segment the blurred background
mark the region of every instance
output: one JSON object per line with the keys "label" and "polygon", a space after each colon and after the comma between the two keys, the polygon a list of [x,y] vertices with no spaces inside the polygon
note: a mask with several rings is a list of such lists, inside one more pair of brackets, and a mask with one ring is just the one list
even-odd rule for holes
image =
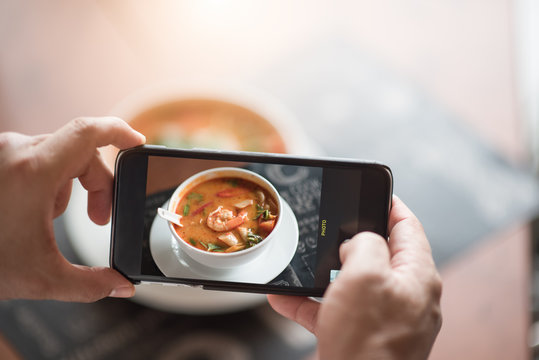
{"label": "blurred background", "polygon": [[[534,326],[539,309],[536,251],[539,190],[537,175],[539,160],[539,4],[532,0],[408,1],[150,1],[7,1],[0,2],[0,130],[36,134],[54,131],[74,117],[116,114],[144,128],[158,116],[149,111],[173,93],[180,98],[209,98],[239,105],[259,115],[275,128],[290,153],[374,159],[389,165],[395,174],[395,192],[414,210],[423,223],[444,281],[442,304],[444,323],[431,355],[431,359],[526,359],[534,357],[539,340],[539,327]],[[298,326],[275,315],[262,298],[222,293],[207,294],[160,287],[141,290],[137,301],[108,299],[92,304],[70,304],[51,301],[9,301],[0,303],[0,358],[86,359],[139,358],[179,359],[292,359],[309,357],[316,345],[315,338]],[[108,231],[85,222],[84,198],[76,188],[68,212],[54,223],[59,244],[69,260],[92,265],[107,263]],[[206,143],[210,126],[190,111],[192,123],[205,124],[201,133],[175,127],[183,136],[162,141],[188,146],[198,145],[245,149],[228,122],[234,115],[208,104],[213,121],[226,130],[227,138]],[[176,119],[186,114],[176,108]],[[242,127],[256,122],[246,120]]]}

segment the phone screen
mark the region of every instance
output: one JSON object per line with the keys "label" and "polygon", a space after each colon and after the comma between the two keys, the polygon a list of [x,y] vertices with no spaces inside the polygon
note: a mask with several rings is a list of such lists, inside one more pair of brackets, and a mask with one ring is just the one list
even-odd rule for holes
{"label": "phone screen", "polygon": [[[189,284],[201,284],[209,288],[238,289],[244,291],[291,293],[321,295],[330,282],[336,278],[340,268],[339,245],[361,231],[370,230],[385,236],[391,189],[390,173],[379,165],[351,163],[347,164],[266,156],[249,156],[183,152],[165,155],[158,152],[141,153],[118,162],[113,233],[112,265],[131,278],[146,280],[170,279]],[[157,214],[160,207],[178,215],[179,223],[175,225]]]}

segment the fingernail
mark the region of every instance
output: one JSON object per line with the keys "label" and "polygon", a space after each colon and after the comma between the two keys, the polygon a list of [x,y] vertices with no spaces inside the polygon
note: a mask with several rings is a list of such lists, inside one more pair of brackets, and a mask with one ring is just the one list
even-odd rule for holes
{"label": "fingernail", "polygon": [[130,297],[134,295],[134,287],[132,286],[124,286],[113,289],[109,295],[109,297],[124,298]]}
{"label": "fingernail", "polygon": [[345,239],[343,242],[343,244],[348,242],[352,240],[350,239]]}

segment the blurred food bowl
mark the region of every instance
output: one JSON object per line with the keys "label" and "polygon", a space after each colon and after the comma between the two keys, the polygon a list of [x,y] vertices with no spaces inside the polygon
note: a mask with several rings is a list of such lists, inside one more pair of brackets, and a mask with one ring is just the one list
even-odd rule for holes
{"label": "blurred food bowl", "polygon": [[[271,96],[256,89],[236,85],[202,81],[164,82],[147,87],[127,97],[114,107],[111,114],[122,118],[138,131],[147,136],[147,143],[177,148],[200,148],[239,151],[303,154],[317,152],[310,148],[302,130],[293,115]],[[111,166],[117,152],[108,148],[106,159]]]}

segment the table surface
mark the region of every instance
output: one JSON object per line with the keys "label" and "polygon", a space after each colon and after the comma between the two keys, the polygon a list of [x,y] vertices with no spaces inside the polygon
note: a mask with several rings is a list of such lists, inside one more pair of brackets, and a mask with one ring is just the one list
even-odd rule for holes
{"label": "table surface", "polygon": [[[270,5],[232,4],[226,13],[234,27],[222,19],[223,8],[215,3],[209,5],[178,2],[175,6],[159,2],[159,6],[127,5],[119,1],[83,1],[58,5],[36,2],[31,6],[13,1],[0,4],[0,35],[3,45],[0,61],[0,131],[18,131],[33,134],[52,131],[79,114],[105,114],[117,100],[138,87],[172,73],[179,77],[187,77],[204,67],[206,76],[221,78],[233,74],[242,81],[247,82],[299,43],[316,41],[324,33],[355,34],[347,39],[375,54],[386,65],[428,92],[438,102],[456,114],[456,118],[514,163],[525,163],[527,150],[522,146],[523,126],[518,120],[515,99],[510,1],[453,2],[448,0],[430,4],[403,3],[392,0],[352,4],[325,2],[308,7],[309,15],[299,17],[306,5],[275,2]],[[431,355],[431,359],[529,359],[529,352],[526,341],[529,324],[530,244],[530,228],[524,220],[491,235],[445,265],[441,271],[444,282],[442,305],[444,323]],[[17,358],[7,342],[0,340],[0,358]],[[255,53],[244,50],[263,42],[265,51]],[[219,38],[204,30],[210,24],[222,33]],[[169,48],[173,41],[183,44],[181,48]],[[261,31],[245,31],[256,24]],[[177,18],[179,26],[171,27],[172,18]],[[243,22],[244,12],[253,15]],[[169,37],[158,35],[168,31]]]}

